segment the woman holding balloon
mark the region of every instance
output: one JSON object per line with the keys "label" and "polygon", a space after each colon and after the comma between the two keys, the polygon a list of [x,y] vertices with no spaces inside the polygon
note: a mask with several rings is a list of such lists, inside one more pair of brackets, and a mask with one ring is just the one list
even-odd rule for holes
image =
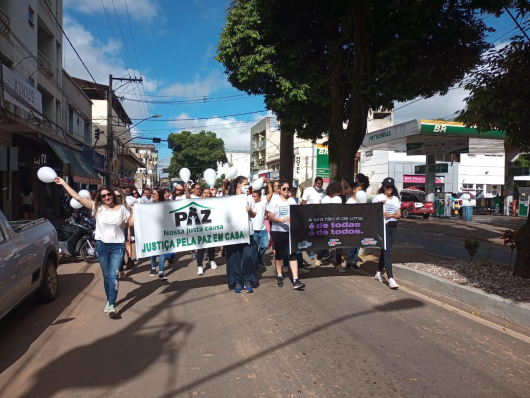
{"label": "woman holding balloon", "polygon": [[111,318],[115,317],[117,313],[115,308],[119,286],[118,275],[123,260],[125,249],[125,240],[124,229],[126,225],[130,226],[134,225],[133,217],[130,212],[123,204],[121,204],[113,189],[103,186],[98,189],[94,202],[81,196],[60,177],[55,177],[54,182],[59,185],[62,185],[71,197],[85,207],[92,210],[92,214],[96,220],[96,228],[95,232],[96,246],[96,250],[103,275],[104,285],[107,301],[104,311]]}

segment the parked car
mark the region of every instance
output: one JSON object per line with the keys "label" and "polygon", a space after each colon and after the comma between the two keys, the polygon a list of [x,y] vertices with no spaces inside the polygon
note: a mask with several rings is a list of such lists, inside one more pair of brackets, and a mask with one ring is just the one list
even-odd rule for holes
{"label": "parked car", "polygon": [[34,294],[37,300],[43,302],[53,301],[57,297],[58,287],[57,267],[59,262],[58,247],[58,240],[56,230],[50,222],[44,219],[32,221],[19,221],[9,222],[0,210],[0,320],[4,316],[29,296]]}
{"label": "parked car", "polygon": [[420,194],[413,192],[408,192],[404,189],[401,194],[401,213],[402,217],[406,219],[411,215],[422,215],[425,220],[429,218],[431,214],[435,214],[434,202],[425,202],[422,198],[426,197],[422,190]]}

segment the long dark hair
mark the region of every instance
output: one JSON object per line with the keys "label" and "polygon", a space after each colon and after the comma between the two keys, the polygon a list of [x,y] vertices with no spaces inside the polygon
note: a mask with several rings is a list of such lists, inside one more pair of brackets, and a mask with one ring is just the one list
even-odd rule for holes
{"label": "long dark hair", "polygon": [[[395,186],[392,186],[393,190],[392,191],[392,195],[398,198],[399,198],[399,192]],[[379,191],[379,194],[384,194],[385,192],[385,187],[382,186]]]}
{"label": "long dark hair", "polygon": [[113,204],[117,205],[121,204],[114,191],[115,189],[114,187],[110,187],[103,185],[97,191],[94,200],[94,206],[93,215],[95,218],[100,209],[103,204],[101,196],[101,192],[104,190],[110,191],[109,192],[113,199]]}
{"label": "long dark hair", "polygon": [[326,194],[327,195],[331,197],[333,195],[340,195],[342,192],[342,187],[340,183],[336,181],[332,181],[327,187],[325,192]]}
{"label": "long dark hair", "polygon": [[22,188],[22,194],[25,196],[29,196],[32,192],[32,190],[30,186],[28,185],[24,185]]}
{"label": "long dark hair", "polygon": [[358,173],[356,177],[359,181],[361,184],[364,191],[366,191],[368,188],[370,184],[369,179],[367,176],[361,173]]}
{"label": "long dark hair", "polygon": [[165,196],[164,198],[165,190],[166,189],[156,189],[156,191],[158,195],[158,202],[162,202],[165,201]]}
{"label": "long dark hair", "polygon": [[243,176],[239,176],[235,179],[234,179],[230,185],[229,191],[229,195],[236,195],[237,193],[237,186],[247,180],[248,180],[248,178]]}

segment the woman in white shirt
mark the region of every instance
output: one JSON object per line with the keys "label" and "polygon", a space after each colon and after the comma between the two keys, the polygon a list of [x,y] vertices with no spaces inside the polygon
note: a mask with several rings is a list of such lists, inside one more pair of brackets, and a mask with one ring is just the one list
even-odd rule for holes
{"label": "woman in white shirt", "polygon": [[[353,247],[349,249],[346,264],[346,268],[351,267],[355,269],[360,269],[357,265],[360,248],[356,247],[356,248]],[[354,204],[358,203],[356,196],[357,192],[364,190],[362,185],[356,182],[351,185],[351,193],[352,191],[351,197],[347,199],[346,204]]]}
{"label": "woman in white shirt", "polygon": [[280,194],[277,196],[273,196],[266,209],[268,211],[269,219],[272,223],[271,228],[271,237],[275,247],[275,263],[277,274],[277,287],[283,287],[283,282],[282,267],[284,252],[288,250],[289,256],[289,264],[293,277],[293,289],[297,290],[305,288],[305,284],[298,279],[298,266],[296,257],[296,253],[290,253],[289,240],[290,216],[290,205],[296,205],[296,201],[289,197],[289,182],[285,180],[280,182]]}
{"label": "woman in white shirt", "polygon": [[[326,196],[322,199],[321,204],[342,204],[342,200],[340,196],[343,190],[341,184],[338,182],[331,182],[326,189]],[[345,271],[341,264],[342,264],[342,249],[340,248],[335,250],[336,256],[336,268],[339,273],[344,273]],[[315,267],[320,269],[323,256],[326,250],[322,250],[317,254],[317,258],[315,260]]]}
{"label": "woman in white shirt", "polygon": [[101,186],[98,190],[94,201],[83,198],[61,178],[57,177],[55,183],[63,186],[70,195],[88,209],[93,210],[93,215],[96,220],[96,228],[95,232],[96,246],[96,250],[103,275],[104,285],[107,300],[107,304],[104,311],[111,318],[116,315],[116,311],[115,307],[119,285],[118,277],[119,269],[122,263],[125,251],[125,240],[124,229],[126,225],[134,226],[133,217],[129,211],[120,203],[113,190],[105,186]]}
{"label": "woman in white shirt", "polygon": [[381,282],[384,282],[384,278],[381,273],[385,267],[389,282],[389,287],[393,289],[399,288],[399,286],[393,278],[392,261],[392,247],[397,235],[397,221],[401,216],[401,205],[398,191],[395,186],[394,179],[389,177],[384,179],[378,195],[373,199],[373,203],[382,203],[384,206],[384,219],[386,226],[386,250],[381,250],[378,267],[379,271],[375,274],[375,279]]}

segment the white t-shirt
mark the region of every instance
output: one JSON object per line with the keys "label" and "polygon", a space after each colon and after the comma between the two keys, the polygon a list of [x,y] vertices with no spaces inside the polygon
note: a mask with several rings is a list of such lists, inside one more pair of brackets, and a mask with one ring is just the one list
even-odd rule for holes
{"label": "white t-shirt", "polygon": [[100,206],[98,212],[95,216],[96,222],[95,239],[107,243],[124,243],[125,241],[124,229],[131,213],[123,206],[121,204],[117,210],[109,210],[104,206]]}
{"label": "white t-shirt", "polygon": [[352,196],[354,195],[348,195],[349,197],[346,202],[346,204],[356,204],[358,203],[354,197]]}
{"label": "white t-shirt", "polygon": [[145,197],[147,196],[142,196],[140,199],[139,203],[146,204],[153,203],[154,201],[152,197],[150,198]]}
{"label": "white t-shirt", "polygon": [[256,214],[256,215],[253,219],[252,217],[253,230],[255,231],[259,231],[266,230],[265,219],[266,210],[267,204],[269,204],[265,201],[267,200],[262,197],[260,201],[261,202],[254,202],[254,205],[253,210]]}
{"label": "white t-shirt", "polygon": [[[273,197],[266,207],[266,211],[273,213],[275,218],[283,218],[290,217],[290,205],[297,205],[296,201],[292,198],[288,198],[287,201],[283,201],[279,196],[275,197]],[[289,224],[284,222],[272,222],[271,231],[285,232],[289,232]]]}
{"label": "white t-shirt", "polygon": [[175,196],[175,198],[171,200],[173,200],[174,201],[186,199],[185,195],[181,195],[183,196],[178,197],[180,196]]}
{"label": "white t-shirt", "polygon": [[[397,213],[401,206],[401,203],[399,198],[393,195],[391,199],[389,199],[383,194],[377,194],[379,195],[375,196],[372,202],[374,203],[378,203],[386,199],[386,201],[384,204],[384,212],[388,213],[395,214]],[[385,224],[386,224],[390,221],[398,221],[394,218],[389,218],[391,219],[385,219]]]}
{"label": "white t-shirt", "polygon": [[201,198],[201,196],[193,195],[195,194],[190,194],[190,198],[195,199]]}
{"label": "white t-shirt", "polygon": [[342,204],[342,200],[340,196],[338,196],[338,195],[332,198],[331,197],[326,195],[322,200],[320,203],[321,204],[331,204],[329,203],[338,204]]}
{"label": "white t-shirt", "polygon": [[325,195],[325,193],[324,189],[321,189],[319,193],[314,187],[307,187],[303,192],[302,200],[308,201],[307,202],[307,204],[320,204]]}

